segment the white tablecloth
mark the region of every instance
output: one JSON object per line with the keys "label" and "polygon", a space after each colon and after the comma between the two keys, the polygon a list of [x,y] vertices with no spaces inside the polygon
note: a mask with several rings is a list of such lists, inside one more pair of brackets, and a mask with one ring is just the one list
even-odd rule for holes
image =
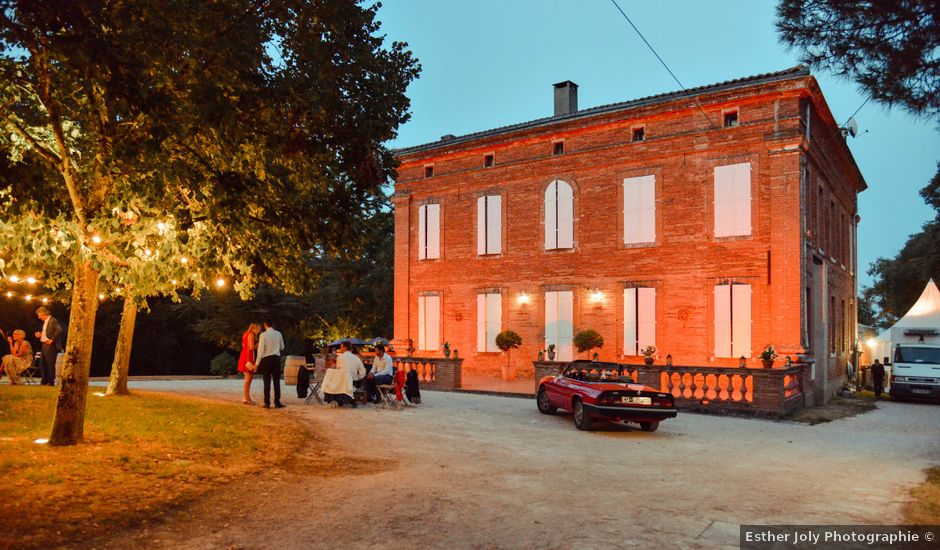
{"label": "white tablecloth", "polygon": [[340,368],[330,368],[326,370],[324,379],[322,384],[321,389],[324,394],[345,394],[352,397],[354,392],[353,381],[352,375],[348,369]]}

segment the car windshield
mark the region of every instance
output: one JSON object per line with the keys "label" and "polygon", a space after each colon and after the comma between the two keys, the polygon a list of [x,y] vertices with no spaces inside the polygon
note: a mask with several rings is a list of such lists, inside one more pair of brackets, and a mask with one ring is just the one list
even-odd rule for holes
{"label": "car windshield", "polygon": [[615,363],[604,363],[588,361],[574,361],[566,369],[564,373],[565,377],[581,381],[594,383],[598,382],[635,383],[630,372],[622,365]]}
{"label": "car windshield", "polygon": [[895,352],[895,363],[913,363],[940,364],[940,348],[909,346],[899,346]]}

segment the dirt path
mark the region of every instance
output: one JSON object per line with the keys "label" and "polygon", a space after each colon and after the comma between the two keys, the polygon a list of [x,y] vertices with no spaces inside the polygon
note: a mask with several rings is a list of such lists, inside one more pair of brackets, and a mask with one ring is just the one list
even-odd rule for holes
{"label": "dirt path", "polygon": [[[577,432],[568,415],[542,416],[530,400],[426,391],[424,405],[400,412],[303,406],[296,398],[287,399],[288,409],[270,413],[296,415],[308,422],[316,435],[291,465],[223,488],[207,498],[133,532],[117,533],[106,542],[108,547],[265,548],[271,547],[412,548],[572,548],[675,546],[685,548],[736,547],[739,523],[896,523],[910,486],[923,480],[922,470],[940,457],[940,409],[930,405],[879,403],[879,410],[817,426],[687,414],[663,423],[654,435],[619,426],[593,433]],[[238,399],[238,383],[220,382],[145,384],[139,386]]]}

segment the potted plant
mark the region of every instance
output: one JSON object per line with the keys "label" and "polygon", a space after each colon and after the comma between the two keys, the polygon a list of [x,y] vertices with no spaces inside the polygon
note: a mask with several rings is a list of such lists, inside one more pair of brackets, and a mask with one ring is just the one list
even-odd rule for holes
{"label": "potted plant", "polygon": [[502,378],[506,381],[511,381],[515,379],[515,368],[510,363],[510,353],[512,348],[517,348],[522,344],[522,340],[519,334],[511,330],[506,330],[497,334],[495,341],[498,348],[506,353],[507,359],[507,364],[502,367]]}
{"label": "potted plant", "polygon": [[580,332],[574,336],[573,343],[579,353],[589,352],[593,349],[603,347],[604,343],[604,338],[595,330],[591,329],[587,329]]}
{"label": "potted plant", "polygon": [[554,344],[550,344],[547,348],[547,352],[548,360],[550,361],[554,361],[556,356],[556,345]]}
{"label": "potted plant", "polygon": [[656,352],[656,346],[650,345],[641,350],[641,354],[643,355],[645,365],[652,365],[654,362],[653,356]]}
{"label": "potted plant", "polygon": [[442,350],[445,358],[449,358],[451,354],[451,351],[449,341],[445,341],[442,346]]}
{"label": "potted plant", "polygon": [[763,364],[764,368],[772,368],[773,366],[774,360],[777,356],[776,350],[772,344],[768,344],[760,354],[760,358]]}

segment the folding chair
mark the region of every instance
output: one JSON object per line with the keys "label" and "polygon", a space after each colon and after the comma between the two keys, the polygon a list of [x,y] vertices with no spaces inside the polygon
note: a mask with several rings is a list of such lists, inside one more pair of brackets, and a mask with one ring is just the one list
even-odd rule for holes
{"label": "folding chair", "polygon": [[321,387],[324,380],[326,371],[325,364],[320,365],[316,362],[311,364],[309,363],[303,365],[304,368],[311,372],[310,385],[308,391],[308,395],[305,401],[305,405],[310,405],[314,400],[320,404],[323,404],[323,400],[320,396]]}
{"label": "folding chair", "polygon": [[41,362],[43,361],[42,352],[36,352],[32,362],[28,367],[19,373],[20,381],[26,384],[38,384],[41,380]]}
{"label": "folding chair", "polygon": [[375,410],[382,408],[387,408],[397,410],[401,410],[407,405],[412,405],[405,394],[404,387],[406,378],[403,371],[399,374],[397,367],[394,374],[394,384],[387,384],[377,385],[381,399]]}

